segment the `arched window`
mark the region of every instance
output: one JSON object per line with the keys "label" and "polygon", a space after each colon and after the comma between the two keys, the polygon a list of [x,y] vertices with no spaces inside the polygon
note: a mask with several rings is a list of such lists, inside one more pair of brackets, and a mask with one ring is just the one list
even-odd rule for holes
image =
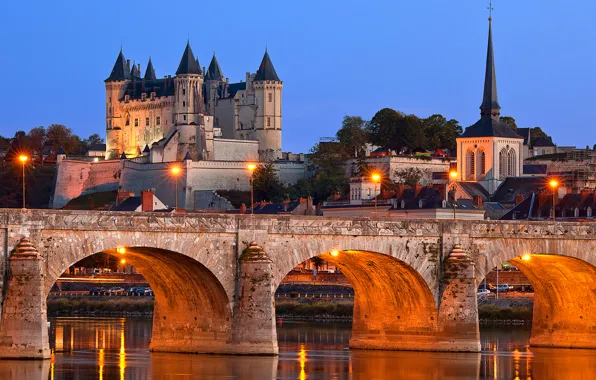
{"label": "arched window", "polygon": [[507,156],[507,176],[516,176],[516,169],[515,171],[516,163],[516,157],[515,152],[513,149],[509,149]]}
{"label": "arched window", "polygon": [[466,152],[466,179],[471,180],[475,179],[475,156],[474,152],[470,149]]}
{"label": "arched window", "polygon": [[499,178],[503,180],[506,175],[507,177],[507,148],[503,148],[499,153]]}
{"label": "arched window", "polygon": [[484,150],[480,149],[478,149],[476,157],[477,159],[477,164],[478,166],[476,171],[479,177],[480,176],[486,174],[486,156]]}

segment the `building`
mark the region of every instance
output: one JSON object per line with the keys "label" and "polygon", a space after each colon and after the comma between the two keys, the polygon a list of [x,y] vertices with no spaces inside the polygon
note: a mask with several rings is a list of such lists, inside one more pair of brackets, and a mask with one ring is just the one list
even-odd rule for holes
{"label": "building", "polygon": [[512,130],[509,125],[500,119],[500,113],[501,107],[498,100],[497,85],[492,36],[492,17],[489,21],[489,32],[483,101],[480,107],[481,117],[479,121],[467,128],[461,137],[457,138],[457,180],[463,182],[476,182],[483,186],[490,194],[494,193],[502,182],[508,177],[516,177],[521,175],[523,171],[523,150],[524,138]]}
{"label": "building", "polygon": [[128,158],[140,156],[142,149],[170,137],[172,129],[179,132],[181,142],[188,145],[177,154],[177,160],[182,159],[188,151],[194,160],[205,160],[214,159],[214,135],[226,139],[248,140],[258,142],[258,153],[261,160],[281,159],[282,103],[283,82],[278,77],[267,50],[256,73],[247,73],[244,81],[229,84],[229,79],[225,77],[214,53],[208,69],[202,69],[188,42],[175,75],[157,78],[153,63],[149,58],[145,72],[141,77],[141,65],[133,63],[120,51],[109,77],[105,80],[106,96],[106,154],[109,159],[116,159],[124,152]]}

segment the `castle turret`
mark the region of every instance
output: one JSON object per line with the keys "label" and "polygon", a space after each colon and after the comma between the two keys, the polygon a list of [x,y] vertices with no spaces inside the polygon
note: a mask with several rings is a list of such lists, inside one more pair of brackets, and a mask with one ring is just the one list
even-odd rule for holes
{"label": "castle turret", "polygon": [[203,76],[198,61],[194,56],[189,41],[187,44],[174,79],[176,99],[175,114],[176,125],[199,125],[202,114],[202,92]]}
{"label": "castle turret", "polygon": [[253,84],[258,107],[255,125],[255,135],[259,143],[259,154],[261,159],[267,161],[281,159],[282,104],[282,93],[283,83],[279,78],[275,70],[267,51],[266,51],[259,68],[254,78]]}
{"label": "castle turret", "polygon": [[144,77],[145,81],[149,81],[156,80],[156,76],[154,67],[153,67],[151,58],[149,58],[149,59],[145,73]]}
{"label": "castle turret", "polygon": [[212,59],[208,68],[205,74],[205,95],[206,113],[210,115],[215,115],[215,108],[218,96],[218,91],[221,85],[223,84],[224,78],[221,68],[214,52]]}
{"label": "castle turret", "polygon": [[122,150],[122,128],[124,127],[125,121],[121,113],[119,100],[123,97],[125,91],[128,84],[131,79],[130,71],[126,60],[121,49],[109,77],[105,80],[106,92],[106,154],[108,159],[119,157]]}

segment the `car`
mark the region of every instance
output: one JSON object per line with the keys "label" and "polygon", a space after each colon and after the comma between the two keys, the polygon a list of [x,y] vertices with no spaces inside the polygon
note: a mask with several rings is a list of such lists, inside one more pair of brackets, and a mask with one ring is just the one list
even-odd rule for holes
{"label": "car", "polygon": [[486,284],[480,284],[478,288],[479,292],[481,290],[489,290],[490,288],[490,286]]}
{"label": "car", "polygon": [[496,288],[494,290],[497,292],[508,292],[510,290],[510,286],[507,284],[500,284],[494,287]]}
{"label": "car", "polygon": [[152,296],[154,295],[152,289],[150,288],[144,288],[144,292],[143,295],[148,296]]}
{"label": "car", "polygon": [[94,287],[94,288],[89,289],[89,295],[102,295],[105,290],[102,288],[98,287]]}
{"label": "car", "polygon": [[477,293],[479,297],[480,296],[486,296],[490,294],[491,294],[490,290],[486,289],[479,289]]}
{"label": "car", "polygon": [[107,295],[122,295],[125,293],[125,289],[121,287],[113,287],[105,291],[106,296]]}

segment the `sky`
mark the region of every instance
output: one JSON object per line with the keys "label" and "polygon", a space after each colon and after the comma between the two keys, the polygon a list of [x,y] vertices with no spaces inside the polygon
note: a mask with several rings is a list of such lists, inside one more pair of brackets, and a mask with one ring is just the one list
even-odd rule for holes
{"label": "sky", "polygon": [[[424,117],[437,113],[459,120],[465,128],[478,120],[483,87],[488,27],[488,0],[406,0],[198,1],[112,0],[90,1],[5,0],[0,3],[0,72],[2,76],[0,135],[11,136],[17,131],[57,123],[64,124],[83,137],[96,133],[105,136],[105,94],[104,79],[108,77],[121,46],[126,57],[141,64],[143,73],[150,56],[158,76],[174,75],[188,38],[202,66],[207,66],[215,50],[224,74],[232,82],[244,80],[246,71],[256,72],[266,47],[283,85],[283,151],[306,152],[322,137],[333,137],[345,115],[360,116],[368,120],[379,110],[386,107]],[[596,22],[596,1],[493,0],[493,29],[496,67],[501,114],[515,117],[519,127],[539,126],[554,138],[556,144],[581,146],[596,144],[596,121],[592,114],[596,101]]]}

